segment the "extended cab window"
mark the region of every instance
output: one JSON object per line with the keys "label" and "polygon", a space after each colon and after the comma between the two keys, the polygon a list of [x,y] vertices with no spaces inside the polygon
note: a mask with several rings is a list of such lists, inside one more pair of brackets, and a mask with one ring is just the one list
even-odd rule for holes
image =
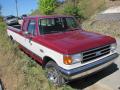
{"label": "extended cab window", "polygon": [[28,23],[28,20],[26,18],[23,23],[23,25],[22,30],[25,31],[26,31]]}
{"label": "extended cab window", "polygon": [[63,17],[59,17],[57,18],[50,18],[40,19],[39,22],[39,28],[40,34],[48,34],[62,32],[72,30],[77,30],[75,29],[80,27],[79,26],[74,19],[75,18],[69,17],[65,17],[61,18]]}
{"label": "extended cab window", "polygon": [[30,20],[29,24],[28,25],[28,33],[34,35],[34,34],[36,27],[36,21],[34,20]]}

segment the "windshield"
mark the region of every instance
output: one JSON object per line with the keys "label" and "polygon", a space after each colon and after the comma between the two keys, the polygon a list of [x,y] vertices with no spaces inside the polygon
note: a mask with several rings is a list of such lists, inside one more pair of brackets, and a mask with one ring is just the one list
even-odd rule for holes
{"label": "windshield", "polygon": [[74,18],[70,17],[65,17],[61,18],[50,18],[40,19],[39,22],[39,29],[41,34],[48,34],[62,32],[73,30],[78,30],[79,26],[76,22]]}

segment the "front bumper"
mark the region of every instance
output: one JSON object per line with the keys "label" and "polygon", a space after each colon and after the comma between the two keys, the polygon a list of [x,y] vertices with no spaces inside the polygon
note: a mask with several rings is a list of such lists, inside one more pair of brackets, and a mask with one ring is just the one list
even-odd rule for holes
{"label": "front bumper", "polygon": [[117,55],[119,54],[115,53],[111,55],[99,60],[94,62],[80,67],[70,70],[66,70],[60,67],[59,69],[62,75],[65,79],[70,80],[76,79],[82,77],[83,77],[90,74],[98,71],[105,68],[106,67],[110,65],[115,61],[113,60],[119,56]]}

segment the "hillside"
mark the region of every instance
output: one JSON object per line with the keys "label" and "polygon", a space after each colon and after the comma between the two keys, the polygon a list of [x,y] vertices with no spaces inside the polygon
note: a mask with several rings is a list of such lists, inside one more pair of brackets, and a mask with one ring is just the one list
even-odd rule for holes
{"label": "hillside", "polygon": [[[96,16],[99,14],[97,13],[95,14],[90,18],[86,20],[82,23],[82,27],[86,30],[94,32],[98,32],[102,34],[111,35],[109,36],[118,37],[116,38],[120,37],[120,27],[119,29],[120,21],[118,20],[111,20],[115,18],[114,14],[110,17],[106,15],[104,18],[105,19],[97,20],[96,21]],[[119,0],[113,1],[106,0],[106,4],[105,5],[106,9],[110,7],[115,7],[120,6],[120,1]]]}
{"label": "hillside", "polygon": [[[55,8],[55,12],[54,10],[53,14],[62,14],[66,15],[64,14],[71,15],[71,14],[74,15],[74,14],[71,13],[77,13],[78,18],[80,16],[83,16],[80,18],[88,19],[89,18],[97,12],[98,12],[104,9],[105,7],[105,0],[98,0],[96,3],[96,0],[76,0],[75,5],[76,6],[74,6],[74,2],[71,0],[66,0],[66,2],[65,2],[62,4],[61,4]],[[41,10],[37,9],[30,14],[32,15],[41,15],[40,12],[40,11]],[[76,11],[76,8],[74,12],[74,8],[71,7],[76,7],[78,8],[78,11]]]}

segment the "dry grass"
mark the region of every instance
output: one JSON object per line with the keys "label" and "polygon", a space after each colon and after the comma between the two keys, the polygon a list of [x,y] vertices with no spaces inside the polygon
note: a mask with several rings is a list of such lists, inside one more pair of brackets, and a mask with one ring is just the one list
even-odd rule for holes
{"label": "dry grass", "polygon": [[97,12],[98,12],[104,9],[105,7],[105,0],[80,0],[78,4],[78,7],[82,10],[84,17],[85,17],[89,18]]}
{"label": "dry grass", "polygon": [[107,8],[116,6],[120,6],[120,0],[113,0],[115,1],[110,0],[106,0],[106,6]]}
{"label": "dry grass", "polygon": [[[106,20],[108,21],[101,21],[103,20],[99,21],[96,21],[95,19],[96,15],[92,16],[89,20],[84,21],[82,24],[82,26],[85,30],[99,33],[112,36],[115,37],[120,37],[120,30],[119,25],[120,27],[120,21],[112,21]],[[90,0],[85,6],[84,3],[80,3],[80,7],[82,4],[85,9],[84,12],[89,14],[85,14],[88,16],[94,15],[92,14],[100,11],[106,8],[116,6],[120,6],[120,1],[118,0],[114,1],[106,0],[97,0],[97,3],[96,0]],[[82,0],[85,1],[87,2],[87,0]]]}
{"label": "dry grass", "polygon": [[85,30],[99,33],[111,36],[116,37],[120,37],[120,30],[119,25],[120,27],[120,21],[95,21],[92,17],[92,21],[91,19],[84,22],[83,22],[82,26]]}

